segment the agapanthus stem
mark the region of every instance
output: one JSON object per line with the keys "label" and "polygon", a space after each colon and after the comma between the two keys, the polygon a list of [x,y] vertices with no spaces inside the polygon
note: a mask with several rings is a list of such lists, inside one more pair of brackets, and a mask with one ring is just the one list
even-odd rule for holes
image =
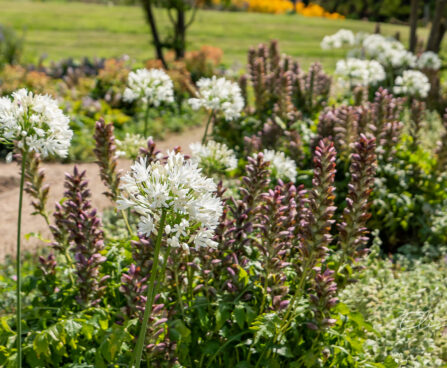
{"label": "agapanthus stem", "polygon": [[23,150],[22,154],[21,171],[18,214],[17,235],[16,265],[16,272],[17,284],[16,289],[17,305],[16,312],[17,334],[17,367],[20,368],[22,367],[22,350],[21,339],[22,335],[21,322],[21,259],[21,227],[22,213],[23,193],[24,189],[25,169],[27,154],[26,150]]}
{"label": "agapanthus stem", "polygon": [[149,103],[147,107],[146,106],[144,121],[144,135],[145,139],[147,136],[147,132],[149,116],[150,107]]}
{"label": "agapanthus stem", "polygon": [[140,367],[141,361],[145,338],[146,338],[147,326],[152,309],[154,300],[156,293],[156,277],[158,273],[158,267],[161,244],[163,232],[164,232],[166,216],[166,210],[163,210],[161,215],[155,247],[152,266],[151,275],[148,286],[147,297],[143,320],[135,351],[133,360],[134,364],[133,367],[138,368]]}
{"label": "agapanthus stem", "polygon": [[214,115],[214,111],[211,111],[207,122],[204,134],[202,140],[202,145],[206,143],[206,141],[208,133],[209,126],[212,120]]}

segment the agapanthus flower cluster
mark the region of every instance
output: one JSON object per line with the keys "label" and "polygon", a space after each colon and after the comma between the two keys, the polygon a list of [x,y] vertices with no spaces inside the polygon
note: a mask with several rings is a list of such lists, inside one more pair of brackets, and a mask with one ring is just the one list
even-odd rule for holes
{"label": "agapanthus flower cluster", "polygon": [[372,34],[364,38],[362,43],[363,49],[367,57],[377,60],[383,65],[387,67],[396,68],[414,67],[416,64],[416,56],[412,53],[406,50],[404,45],[400,42],[392,38],[387,38],[379,34]]}
{"label": "agapanthus flower cluster", "polygon": [[282,152],[271,150],[264,149],[263,153],[264,157],[264,161],[270,162],[269,168],[273,175],[279,179],[288,180],[292,182],[296,180],[297,171],[296,162],[289,158]]}
{"label": "agapanthus flower cluster", "polygon": [[128,80],[128,86],[125,90],[123,96],[123,100],[130,102],[137,100],[141,101],[143,104],[157,107],[164,103],[170,103],[174,102],[174,87],[171,78],[161,69],[152,69],[148,70],[143,68],[129,73]]}
{"label": "agapanthus flower cluster", "polygon": [[119,157],[125,157],[134,160],[139,156],[141,148],[146,147],[148,140],[153,138],[151,137],[145,138],[141,135],[137,134],[126,133],[125,138],[121,140],[116,139],[117,152],[116,152]]}
{"label": "agapanthus flower cluster", "polygon": [[38,153],[44,157],[51,155],[63,157],[67,156],[70,143],[73,134],[69,127],[69,118],[65,116],[55,100],[47,95],[35,95],[24,88],[12,93],[12,99],[6,97],[0,98],[0,141],[9,144],[14,143],[19,150],[32,151]]}
{"label": "agapanthus flower cluster", "polygon": [[119,210],[124,210],[131,208],[139,214],[138,231],[142,234],[148,236],[158,233],[163,217],[166,216],[166,225],[163,230],[166,235],[166,244],[176,248],[181,247],[187,252],[191,244],[197,249],[201,247],[216,247],[217,243],[213,241],[214,231],[217,226],[223,210],[222,202],[214,193],[217,188],[213,180],[204,176],[198,167],[197,163],[187,159],[180,152],[169,152],[165,162],[155,161],[147,165],[146,158],[141,158],[133,164],[129,173],[122,178],[121,191],[121,198],[117,202]]}
{"label": "agapanthus flower cluster", "polygon": [[336,74],[340,76],[342,82],[347,82],[351,86],[364,86],[375,85],[379,82],[383,81],[386,77],[385,71],[381,64],[374,60],[365,60],[353,58],[349,58],[345,60],[339,60],[336,65]]}
{"label": "agapanthus flower cluster", "polygon": [[212,140],[204,144],[198,143],[194,143],[189,146],[191,151],[191,159],[198,162],[199,167],[213,167],[217,170],[234,170],[237,166],[237,159],[233,150],[226,145],[222,143],[218,143]]}
{"label": "agapanthus flower cluster", "polygon": [[431,51],[426,51],[420,55],[417,61],[417,66],[419,69],[426,70],[439,70],[441,66],[441,60],[437,54],[435,52]]}
{"label": "agapanthus flower cluster", "polygon": [[394,93],[403,95],[423,98],[427,97],[429,91],[431,87],[428,79],[426,75],[419,71],[413,70],[407,70],[403,72],[402,76],[398,76],[395,81],[395,85],[393,89]]}
{"label": "agapanthus flower cluster", "polygon": [[353,46],[355,43],[355,37],[352,31],[344,29],[340,29],[339,31],[334,34],[329,36],[325,36],[320,44],[322,49],[326,50],[340,48],[345,45]]}
{"label": "agapanthus flower cluster", "polygon": [[214,112],[222,112],[226,120],[229,121],[233,120],[239,117],[244,106],[244,102],[239,85],[224,78],[217,78],[214,76],[211,78],[201,78],[197,83],[198,89],[198,98],[193,98],[189,99],[189,103],[193,109],[197,110],[202,107],[213,111]]}

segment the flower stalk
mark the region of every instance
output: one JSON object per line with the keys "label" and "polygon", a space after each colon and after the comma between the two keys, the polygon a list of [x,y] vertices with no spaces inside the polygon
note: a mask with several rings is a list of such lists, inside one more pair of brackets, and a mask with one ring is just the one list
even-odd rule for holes
{"label": "flower stalk", "polygon": [[133,359],[133,363],[132,367],[138,368],[140,367],[145,337],[146,337],[147,328],[149,317],[152,311],[153,303],[156,294],[157,288],[156,279],[158,268],[160,250],[161,246],[162,236],[164,231],[166,219],[166,210],[163,210],[161,216],[155,247],[154,253],[153,266],[151,271],[151,275],[148,286],[147,295],[147,299],[144,313],[143,320],[138,339]]}

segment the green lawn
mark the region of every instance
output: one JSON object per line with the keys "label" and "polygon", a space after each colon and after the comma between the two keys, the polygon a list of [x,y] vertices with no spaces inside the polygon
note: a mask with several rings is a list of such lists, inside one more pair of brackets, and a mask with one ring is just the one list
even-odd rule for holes
{"label": "green lawn", "polygon": [[[142,10],[136,7],[109,6],[71,2],[67,3],[55,2],[30,2],[22,0],[0,0],[0,23],[12,26],[18,30],[24,30],[26,39],[25,61],[35,60],[42,54],[47,54],[50,61],[66,57],[100,56],[105,57],[117,56],[127,54],[139,62],[153,56],[149,32]],[[346,28],[356,31],[373,32],[374,23],[350,20],[331,20],[319,18],[309,18],[296,15],[279,15],[206,11],[200,11],[188,35],[189,49],[196,49],[205,44],[220,47],[224,52],[224,63],[230,65],[235,62],[245,65],[246,51],[250,46],[273,39],[279,39],[281,50],[300,59],[305,67],[316,59],[329,69],[334,69],[336,60],[344,55],[344,51],[322,51],[318,45],[324,35],[331,34],[341,28]],[[382,26],[382,33],[392,34],[400,30],[403,40],[407,39],[408,27],[387,24]],[[159,22],[162,27],[166,27],[168,19],[164,13],[159,12]],[[420,36],[426,36],[426,29],[421,29]]]}

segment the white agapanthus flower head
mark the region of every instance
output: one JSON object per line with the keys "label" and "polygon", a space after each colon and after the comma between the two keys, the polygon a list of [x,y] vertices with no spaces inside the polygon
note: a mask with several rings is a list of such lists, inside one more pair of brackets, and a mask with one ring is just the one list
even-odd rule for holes
{"label": "white agapanthus flower head", "polygon": [[297,169],[295,161],[285,156],[286,155],[282,152],[264,149],[266,150],[263,150],[264,160],[270,162],[269,168],[273,175],[279,179],[295,182],[297,173]]}
{"label": "white agapanthus flower head", "polygon": [[379,34],[373,34],[363,37],[362,43],[363,49],[366,57],[372,59],[379,61],[384,66],[388,68],[398,69],[407,68],[413,68],[416,64],[416,56],[412,53],[406,50],[404,45],[400,42],[393,38],[387,38]]}
{"label": "white agapanthus flower head", "polygon": [[387,77],[384,69],[381,64],[374,60],[365,60],[353,58],[349,58],[345,60],[339,60],[336,65],[336,69],[335,73],[340,77],[341,84],[347,84],[350,86],[365,86],[376,85]]}
{"label": "white agapanthus flower head", "polygon": [[407,70],[403,72],[402,76],[398,76],[395,81],[394,93],[403,95],[423,98],[427,97],[429,91],[431,87],[428,79],[426,75],[419,71],[415,70]]}
{"label": "white agapanthus flower head", "polygon": [[435,52],[431,51],[426,51],[420,55],[417,61],[417,66],[419,69],[426,70],[439,70],[441,66],[441,60],[438,55]]}
{"label": "white agapanthus flower head", "polygon": [[170,77],[161,69],[152,69],[148,70],[143,68],[129,73],[128,80],[128,87],[124,90],[123,99],[126,101],[131,102],[136,100],[141,102],[145,105],[158,107],[163,103],[170,103],[174,102],[174,86]]}
{"label": "white agapanthus flower head", "polygon": [[150,137],[146,138],[141,135],[137,134],[126,133],[125,138],[121,140],[116,139],[116,145],[117,149],[116,153],[118,157],[124,157],[135,160],[138,156],[140,152],[140,148],[145,148],[149,139],[153,139]]}
{"label": "white agapanthus flower head", "polygon": [[326,36],[323,39],[320,44],[321,48],[325,50],[334,49],[340,48],[345,45],[352,46],[355,44],[355,37],[353,32],[349,30],[344,29],[340,29],[339,31],[332,35]]}
{"label": "white agapanthus flower head", "polygon": [[227,121],[233,120],[239,117],[244,107],[244,100],[242,96],[240,86],[236,83],[223,78],[218,78],[214,76],[211,78],[202,78],[197,82],[198,90],[198,97],[189,99],[188,101],[192,108],[196,110],[202,107],[217,112],[221,112]]}
{"label": "white agapanthus flower head", "polygon": [[36,95],[25,89],[21,89],[11,94],[11,98],[7,97],[0,98],[0,141],[16,144],[17,148],[21,150],[32,151],[40,154],[44,157],[52,155],[66,158],[73,133],[69,126],[69,118],[62,111],[55,100],[47,95]]}
{"label": "white agapanthus flower head", "polygon": [[210,140],[204,145],[198,142],[196,143],[190,144],[191,155],[191,159],[198,163],[199,167],[206,168],[210,167],[219,170],[234,170],[237,166],[237,159],[234,151],[230,149],[227,145]]}
{"label": "white agapanthus flower head", "polygon": [[167,240],[167,244],[173,247],[181,247],[188,252],[191,245],[197,249],[201,247],[216,247],[217,243],[213,239],[214,231],[217,226],[223,210],[222,201],[214,194],[217,188],[213,180],[204,176],[194,161],[188,160],[180,153],[168,152],[166,162],[156,161],[147,166],[146,158],[141,158],[133,164],[130,171],[122,179],[120,198],[117,202],[119,210],[124,210],[131,207],[139,214],[138,231],[147,236],[157,235],[163,211],[166,213],[166,222],[164,232]]}

